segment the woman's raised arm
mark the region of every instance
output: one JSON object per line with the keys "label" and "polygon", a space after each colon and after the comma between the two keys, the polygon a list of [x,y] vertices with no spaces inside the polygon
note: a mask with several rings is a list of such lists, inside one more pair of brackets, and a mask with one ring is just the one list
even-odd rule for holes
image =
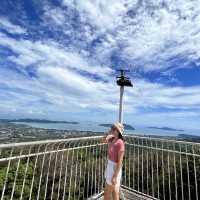
{"label": "woman's raised arm", "polygon": [[108,131],[105,135],[104,137],[103,135],[101,142],[104,143],[108,143],[109,140],[113,137],[114,137],[111,133],[111,131]]}

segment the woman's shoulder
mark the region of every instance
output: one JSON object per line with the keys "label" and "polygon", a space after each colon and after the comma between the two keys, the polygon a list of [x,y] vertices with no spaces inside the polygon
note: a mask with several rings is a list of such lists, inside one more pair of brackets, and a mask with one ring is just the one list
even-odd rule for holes
{"label": "woman's shoulder", "polygon": [[124,144],[124,142],[120,137],[117,141],[117,143],[122,144]]}
{"label": "woman's shoulder", "polygon": [[123,140],[122,139],[118,139],[116,145],[119,151],[124,151],[125,149],[125,144]]}

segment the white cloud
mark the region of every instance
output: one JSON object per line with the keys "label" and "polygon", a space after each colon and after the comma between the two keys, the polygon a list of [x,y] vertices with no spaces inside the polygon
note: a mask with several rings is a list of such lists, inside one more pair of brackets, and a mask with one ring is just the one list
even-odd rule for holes
{"label": "white cloud", "polygon": [[13,52],[17,54],[16,56],[10,56],[9,59],[17,64],[22,65],[20,66],[26,67],[31,65],[38,66],[47,66],[54,65],[54,67],[59,67],[75,69],[84,71],[90,74],[96,74],[103,78],[108,78],[108,75],[113,72],[109,67],[103,66],[98,65],[95,61],[76,52],[72,50],[68,50],[59,44],[55,42],[48,41],[44,42],[40,41],[33,42],[28,40],[17,40],[10,38],[5,35],[0,33],[0,45],[10,48]]}
{"label": "white cloud", "polygon": [[13,24],[7,19],[3,17],[0,17],[0,24],[1,28],[2,28],[12,34],[14,33],[15,34],[25,34],[26,32],[27,31],[23,28],[17,25]]}
{"label": "white cloud", "polygon": [[[189,2],[167,0],[163,1],[148,0],[142,1],[128,1],[124,0],[112,1],[97,0],[93,1],[70,1],[66,0],[62,3],[69,7],[74,7],[78,12],[83,20],[93,26],[97,27],[93,33],[97,38],[101,32],[105,35],[102,39],[103,42],[96,46],[96,56],[100,59],[98,60],[104,59],[107,61],[112,52],[120,47],[118,56],[127,61],[132,62],[135,66],[141,67],[145,71],[156,71],[165,70],[172,66],[174,58],[182,60],[181,66],[176,68],[187,67],[192,62],[199,64],[199,57],[200,47],[199,43],[200,35],[199,31],[200,25],[199,21],[200,17],[200,3],[197,1],[187,1]],[[111,40],[107,40],[108,35]]]}
{"label": "white cloud", "polygon": [[124,3],[126,1],[118,0],[120,1],[110,0],[109,2],[105,0],[94,0],[96,1],[90,0],[86,1],[82,0],[76,1],[71,1],[65,0],[67,1],[63,1],[63,5],[66,5],[74,8],[78,10],[82,18],[82,20],[88,21],[89,20],[91,24],[95,25],[103,31],[110,30],[114,29],[122,18],[119,16],[121,16],[125,13],[126,9]]}
{"label": "white cloud", "polygon": [[152,83],[144,81],[140,79],[139,80],[135,80],[135,85],[133,89],[128,91],[128,96],[127,103],[134,105],[137,107],[149,108],[176,109],[186,109],[190,110],[191,109],[200,108],[200,86],[182,87],[171,87],[156,83]]}
{"label": "white cloud", "polygon": [[45,7],[44,17],[47,22],[49,19],[50,23],[52,23],[58,25],[62,25],[64,24],[66,20],[64,10],[63,10],[60,8],[52,8],[48,6]]}
{"label": "white cloud", "polygon": [[[117,112],[118,106],[119,88],[116,87],[112,60],[111,57],[114,53],[120,59],[146,72],[152,71],[173,72],[171,66],[174,60],[184,58],[180,66],[174,68],[188,67],[188,63],[193,62],[199,65],[199,57],[200,47],[199,43],[200,35],[199,31],[200,27],[200,3],[193,1],[187,2],[167,0],[163,1],[147,0],[149,1],[115,0],[108,1],[102,0],[84,0],[77,1],[65,0],[62,7],[56,7],[45,4],[42,18],[50,30],[58,29],[65,35],[71,36],[73,44],[67,45],[63,39],[42,38],[34,40],[12,38],[0,32],[0,45],[12,51],[5,60],[12,62],[23,75],[20,75],[13,71],[8,69],[1,70],[0,83],[8,88],[0,100],[0,108],[7,104],[13,112],[22,107],[24,112],[34,113],[40,107],[41,113],[52,112],[74,112],[93,109],[102,110],[109,112]],[[131,115],[145,115],[143,110],[151,110],[149,115],[159,115],[155,110],[164,109],[172,110],[160,115],[164,118],[175,116],[181,118],[185,116],[198,118],[200,105],[200,86],[182,87],[170,87],[160,83],[152,83],[141,79],[134,79],[134,88],[125,89],[125,112]],[[11,33],[22,34],[26,33],[25,29],[13,24],[5,18],[0,18],[0,22],[3,28]],[[78,26],[77,30],[70,24],[72,19],[68,17],[70,11],[65,7],[69,7],[76,13]],[[31,78],[27,75],[30,68],[36,73],[36,77]]]}

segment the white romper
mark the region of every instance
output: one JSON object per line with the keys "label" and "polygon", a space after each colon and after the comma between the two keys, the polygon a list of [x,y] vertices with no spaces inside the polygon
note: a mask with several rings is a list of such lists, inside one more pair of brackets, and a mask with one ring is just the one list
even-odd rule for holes
{"label": "white romper", "polygon": [[[105,170],[105,175],[106,183],[110,185],[112,185],[112,182],[111,181],[116,168],[116,163],[108,159],[107,164],[107,166]],[[116,187],[119,187],[121,182],[122,170],[121,168],[119,172],[119,174],[118,172]]]}

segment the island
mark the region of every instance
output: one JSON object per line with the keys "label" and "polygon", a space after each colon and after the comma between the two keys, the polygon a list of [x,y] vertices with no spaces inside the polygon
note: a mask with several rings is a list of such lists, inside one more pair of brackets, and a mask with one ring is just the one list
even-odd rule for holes
{"label": "island", "polygon": [[182,134],[178,134],[177,138],[180,140],[185,140],[191,142],[200,143],[200,136],[198,135],[194,135]]}
{"label": "island", "polygon": [[12,120],[8,119],[0,119],[0,122],[8,122],[6,123],[13,122],[18,122],[33,123],[59,123],[74,124],[79,124],[79,122],[69,121],[57,121],[42,119],[31,119],[27,118],[29,119],[10,119]]}
{"label": "island", "polygon": [[180,131],[181,132],[185,130],[171,128],[167,127],[159,127],[151,126],[146,128],[155,129],[163,130],[170,131]]}
{"label": "island", "polygon": [[[126,124],[122,124],[124,125],[124,129],[127,130],[135,130],[135,128],[130,125]],[[110,127],[112,126],[112,124],[106,123],[104,124],[99,124],[99,126]]]}

